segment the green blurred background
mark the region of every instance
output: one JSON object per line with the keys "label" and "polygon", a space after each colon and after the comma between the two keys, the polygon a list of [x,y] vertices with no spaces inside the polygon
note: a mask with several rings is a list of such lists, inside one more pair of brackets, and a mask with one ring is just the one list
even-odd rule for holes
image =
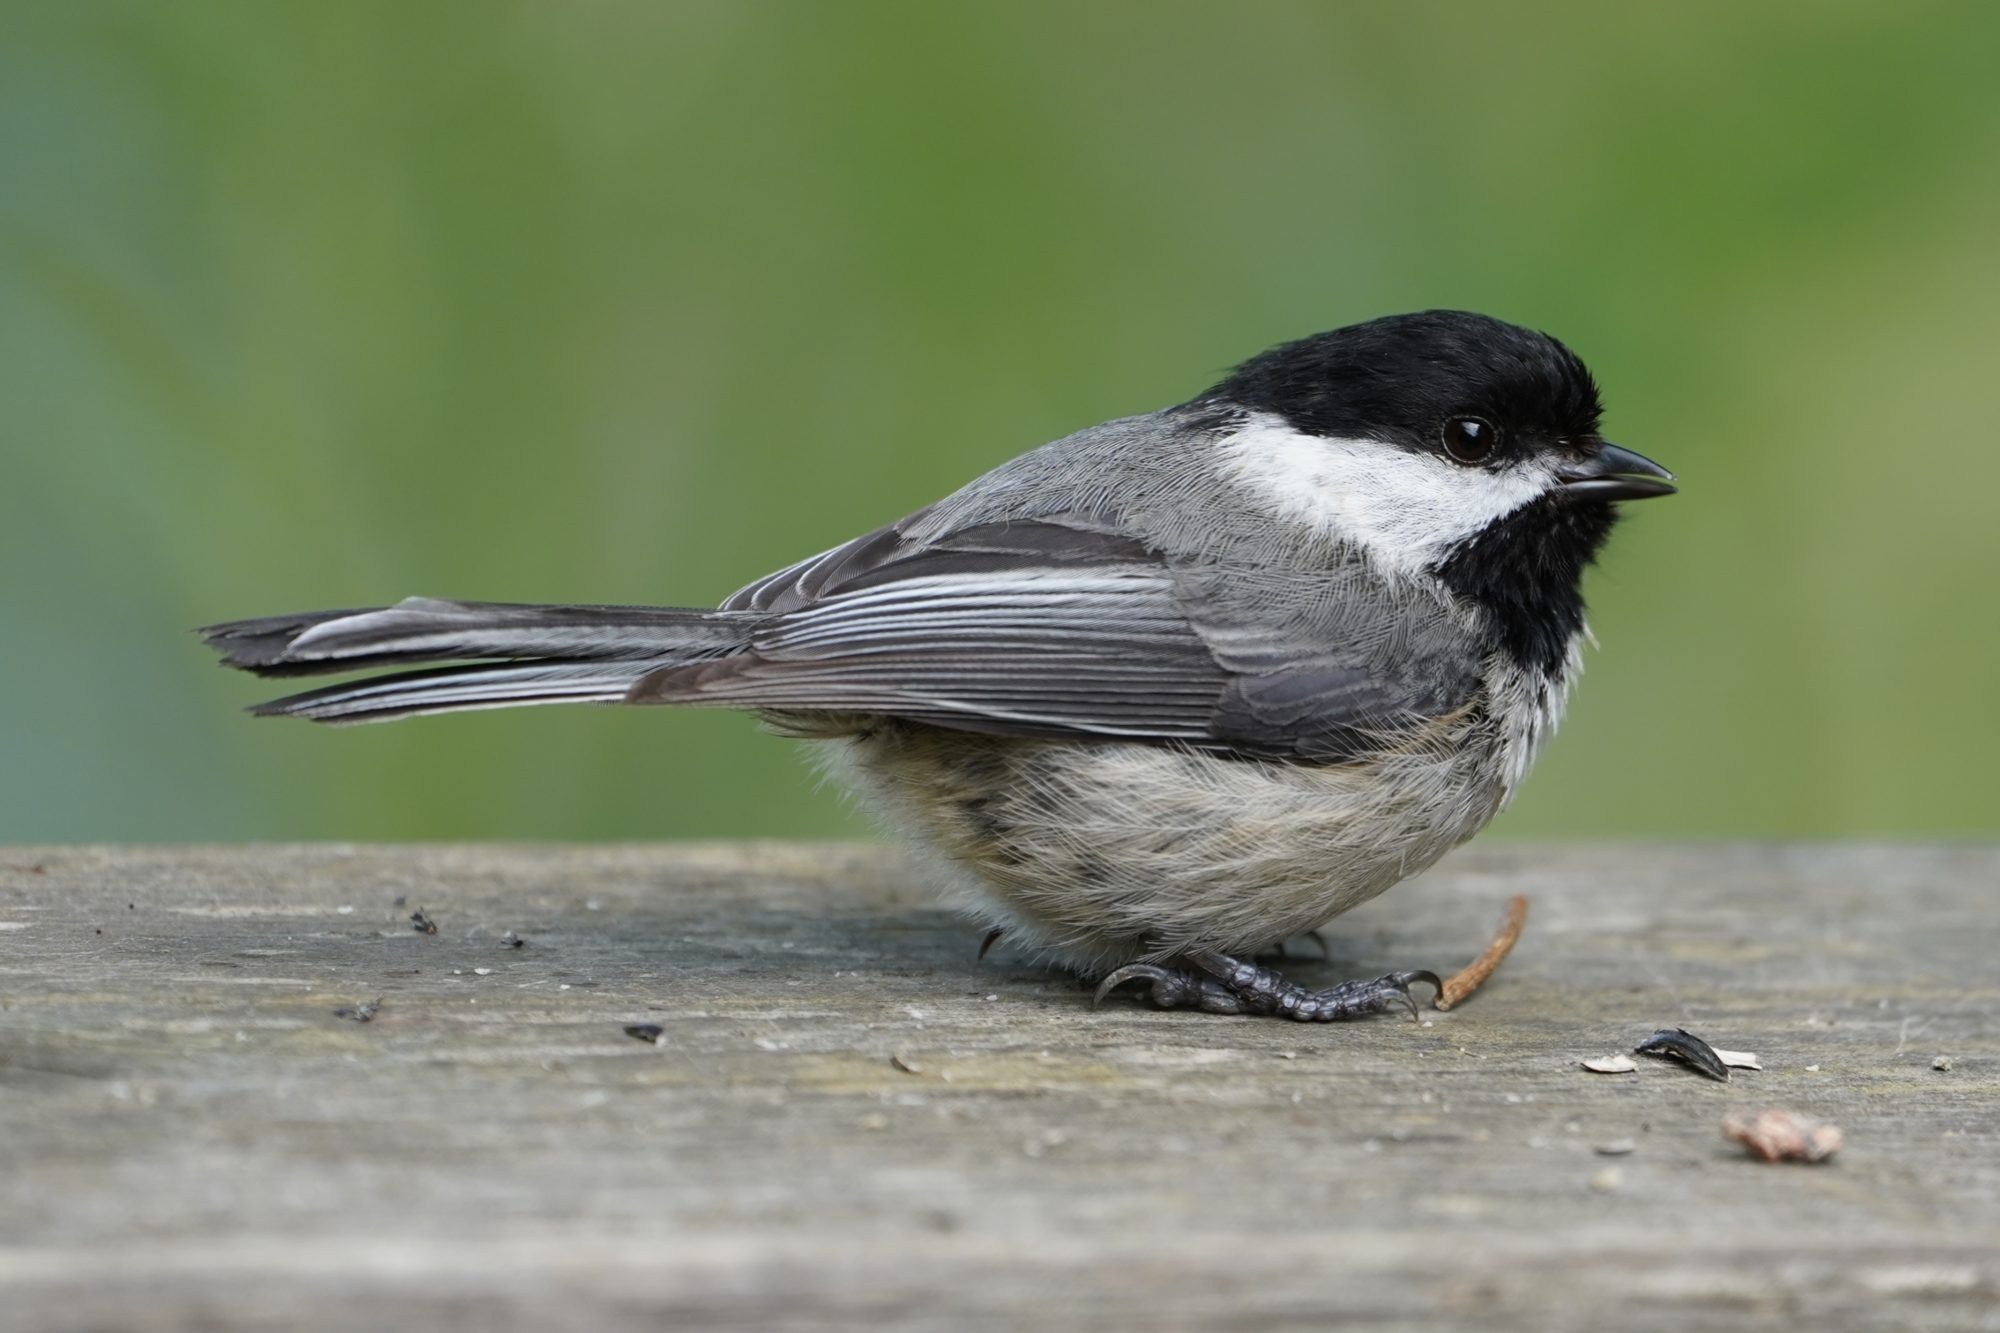
{"label": "green blurred background", "polygon": [[1009,455],[1075,427],[1183,399],[1265,344],[1389,311],[1461,305],[1552,330],[1583,352],[1607,390],[1610,435],[1674,466],[1685,494],[1635,510],[1591,584],[1600,640],[1568,724],[1503,827],[1530,835],[1971,834],[1996,828],[1996,359],[2000,357],[2000,6],[1013,3],[129,3],[0,8],[0,839],[615,837],[829,833],[866,828],[778,741],[739,715],[554,708],[338,730],[248,720],[239,710],[270,691],[215,668],[186,629],[219,618],[428,595],[515,600],[712,603],[750,577],[921,505]]}

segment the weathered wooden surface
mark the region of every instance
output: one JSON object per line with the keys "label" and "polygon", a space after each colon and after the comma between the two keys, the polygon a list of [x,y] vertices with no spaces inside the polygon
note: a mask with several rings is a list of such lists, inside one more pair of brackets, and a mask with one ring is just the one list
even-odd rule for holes
{"label": "weathered wooden surface", "polygon": [[[1914,849],[1476,849],[1335,924],[1332,964],[1291,964],[1308,981],[1410,965],[1454,969],[1481,947],[1510,891],[1535,900],[1524,942],[1487,988],[1455,1012],[1327,1027],[1156,1013],[1124,1001],[1093,1013],[1083,992],[1002,949],[978,964],[975,932],[941,909],[895,854],[860,846],[0,850],[0,1325],[11,1328],[965,1326],[1704,1328],[2000,1328],[2000,852]],[[1725,1110],[1783,1103],[1841,1124],[1848,1147],[1826,1167],[1757,1166],[1718,1135]],[[1651,1060],[1630,1076],[1586,1075],[1576,1064],[1677,1024],[1765,1060],[1726,1086]],[[621,1031],[643,1021],[665,1029],[657,1047]],[[382,996],[372,1023],[333,1013]],[[418,935],[406,917],[421,906],[439,931]]]}

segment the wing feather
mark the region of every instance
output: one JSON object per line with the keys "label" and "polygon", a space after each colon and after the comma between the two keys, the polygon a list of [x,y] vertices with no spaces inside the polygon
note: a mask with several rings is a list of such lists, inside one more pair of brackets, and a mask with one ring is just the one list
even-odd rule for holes
{"label": "wing feather", "polygon": [[1412,683],[1384,665],[1381,648],[1397,631],[1346,606],[1334,579],[1277,588],[1258,583],[1256,571],[1188,569],[1097,520],[1060,517],[976,526],[919,543],[901,536],[914,517],[782,570],[734,595],[723,609],[766,612],[743,652],[713,661],[671,664],[648,674],[632,688],[632,700],[803,711],[881,713],[963,729],[1022,735],[1139,738],[1249,755],[1342,760],[1463,703],[1462,684]]}

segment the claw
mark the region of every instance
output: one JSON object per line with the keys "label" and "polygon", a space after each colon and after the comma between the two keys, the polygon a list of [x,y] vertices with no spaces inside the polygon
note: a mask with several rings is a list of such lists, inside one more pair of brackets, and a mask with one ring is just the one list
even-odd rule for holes
{"label": "claw", "polygon": [[1390,973],[1380,978],[1380,982],[1392,986],[1400,995],[1409,1008],[1413,1022],[1419,1018],[1419,1011],[1416,1001],[1409,993],[1409,986],[1416,982],[1422,982],[1431,986],[1434,991],[1434,1005],[1437,994],[1441,994],[1443,983],[1436,974],[1427,970],[1410,970]]}
{"label": "claw", "polygon": [[1173,978],[1173,974],[1166,969],[1143,963],[1126,964],[1105,977],[1098,987],[1093,998],[1093,1007],[1098,1006],[1115,988],[1134,980],[1143,979],[1151,982],[1156,986]]}
{"label": "claw", "polygon": [[978,950],[976,960],[983,960],[992,946],[1006,934],[1006,927],[993,927],[984,936]]}

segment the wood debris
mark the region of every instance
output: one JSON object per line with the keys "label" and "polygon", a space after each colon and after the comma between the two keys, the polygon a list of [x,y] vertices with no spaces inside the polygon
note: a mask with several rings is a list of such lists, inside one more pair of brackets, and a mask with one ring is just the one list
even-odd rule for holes
{"label": "wood debris", "polygon": [[1813,1163],[1826,1161],[1840,1149],[1844,1140],[1841,1129],[1784,1108],[1767,1108],[1753,1113],[1734,1113],[1725,1117],[1721,1125],[1724,1136],[1744,1146],[1752,1155],[1765,1162],[1794,1161]]}
{"label": "wood debris", "polygon": [[335,1017],[363,1023],[371,1022],[379,1011],[384,997],[377,996],[374,1000],[351,1006],[341,1006],[332,1011]]}

